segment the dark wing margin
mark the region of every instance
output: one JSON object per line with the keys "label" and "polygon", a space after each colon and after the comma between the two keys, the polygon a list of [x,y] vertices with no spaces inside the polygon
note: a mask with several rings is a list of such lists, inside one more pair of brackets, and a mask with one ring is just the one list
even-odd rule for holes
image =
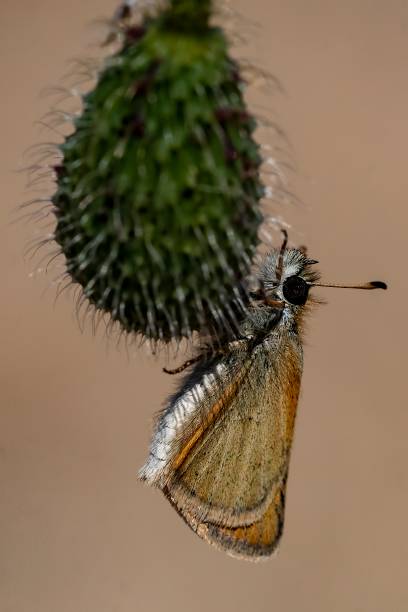
{"label": "dark wing margin", "polygon": [[266,560],[277,550],[283,531],[286,489],[286,477],[276,489],[274,498],[261,518],[251,524],[235,527],[228,527],[208,522],[198,522],[193,514],[178,507],[171,495],[170,490],[166,488],[164,492],[173,506],[188,525],[198,536],[216,548],[234,557],[253,561]]}

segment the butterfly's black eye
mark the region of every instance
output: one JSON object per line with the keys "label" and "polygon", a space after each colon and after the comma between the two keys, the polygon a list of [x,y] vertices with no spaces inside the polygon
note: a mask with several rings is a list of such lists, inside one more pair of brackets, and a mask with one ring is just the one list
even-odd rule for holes
{"label": "butterfly's black eye", "polygon": [[298,276],[291,276],[285,280],[282,287],[283,295],[288,302],[294,305],[304,305],[307,301],[309,290],[309,286],[304,279]]}

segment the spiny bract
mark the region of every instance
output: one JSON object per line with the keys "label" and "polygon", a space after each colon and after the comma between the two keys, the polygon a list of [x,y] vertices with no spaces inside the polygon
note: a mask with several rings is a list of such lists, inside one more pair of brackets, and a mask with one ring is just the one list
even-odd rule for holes
{"label": "spiny bract", "polygon": [[55,238],[66,258],[67,271],[96,309],[106,312],[128,332],[135,332],[155,341],[188,338],[194,331],[224,334],[235,327],[242,308],[243,287],[258,241],[257,234],[262,216],[258,205],[264,191],[259,176],[261,160],[258,147],[252,136],[256,123],[247,110],[243,97],[244,86],[237,63],[230,58],[224,31],[209,25],[211,1],[174,0],[163,10],[126,25],[121,49],[106,61],[94,89],[83,97],[83,111],[74,123],[74,131],[61,146],[63,160],[56,169],[57,190],[53,198],[57,220]]}

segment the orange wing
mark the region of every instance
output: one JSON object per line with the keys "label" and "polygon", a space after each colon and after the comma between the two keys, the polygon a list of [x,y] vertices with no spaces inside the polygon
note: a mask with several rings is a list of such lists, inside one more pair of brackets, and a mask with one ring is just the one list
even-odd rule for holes
{"label": "orange wing", "polygon": [[263,516],[258,520],[249,525],[231,528],[207,522],[198,523],[193,514],[178,507],[171,498],[171,494],[167,489],[166,494],[181,516],[197,535],[218,549],[238,558],[255,561],[265,559],[271,556],[278,546],[283,531],[285,502],[286,478],[277,489],[274,497]]}
{"label": "orange wing", "polygon": [[256,559],[268,556],[276,549],[283,527],[286,480],[301,378],[301,353],[294,350],[294,345],[287,343],[278,354],[262,349],[251,356],[251,365],[242,369],[209,400],[205,412],[206,416],[198,427],[191,431],[173,459],[171,476],[163,489],[170,501],[187,523],[200,537],[231,554],[250,559]]}

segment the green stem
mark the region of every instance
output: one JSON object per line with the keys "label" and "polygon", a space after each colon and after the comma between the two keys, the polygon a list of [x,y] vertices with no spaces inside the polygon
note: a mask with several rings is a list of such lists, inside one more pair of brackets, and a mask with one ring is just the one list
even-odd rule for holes
{"label": "green stem", "polygon": [[163,16],[163,24],[169,28],[179,30],[199,32],[208,29],[209,21],[213,7],[213,0],[170,0],[168,9]]}

